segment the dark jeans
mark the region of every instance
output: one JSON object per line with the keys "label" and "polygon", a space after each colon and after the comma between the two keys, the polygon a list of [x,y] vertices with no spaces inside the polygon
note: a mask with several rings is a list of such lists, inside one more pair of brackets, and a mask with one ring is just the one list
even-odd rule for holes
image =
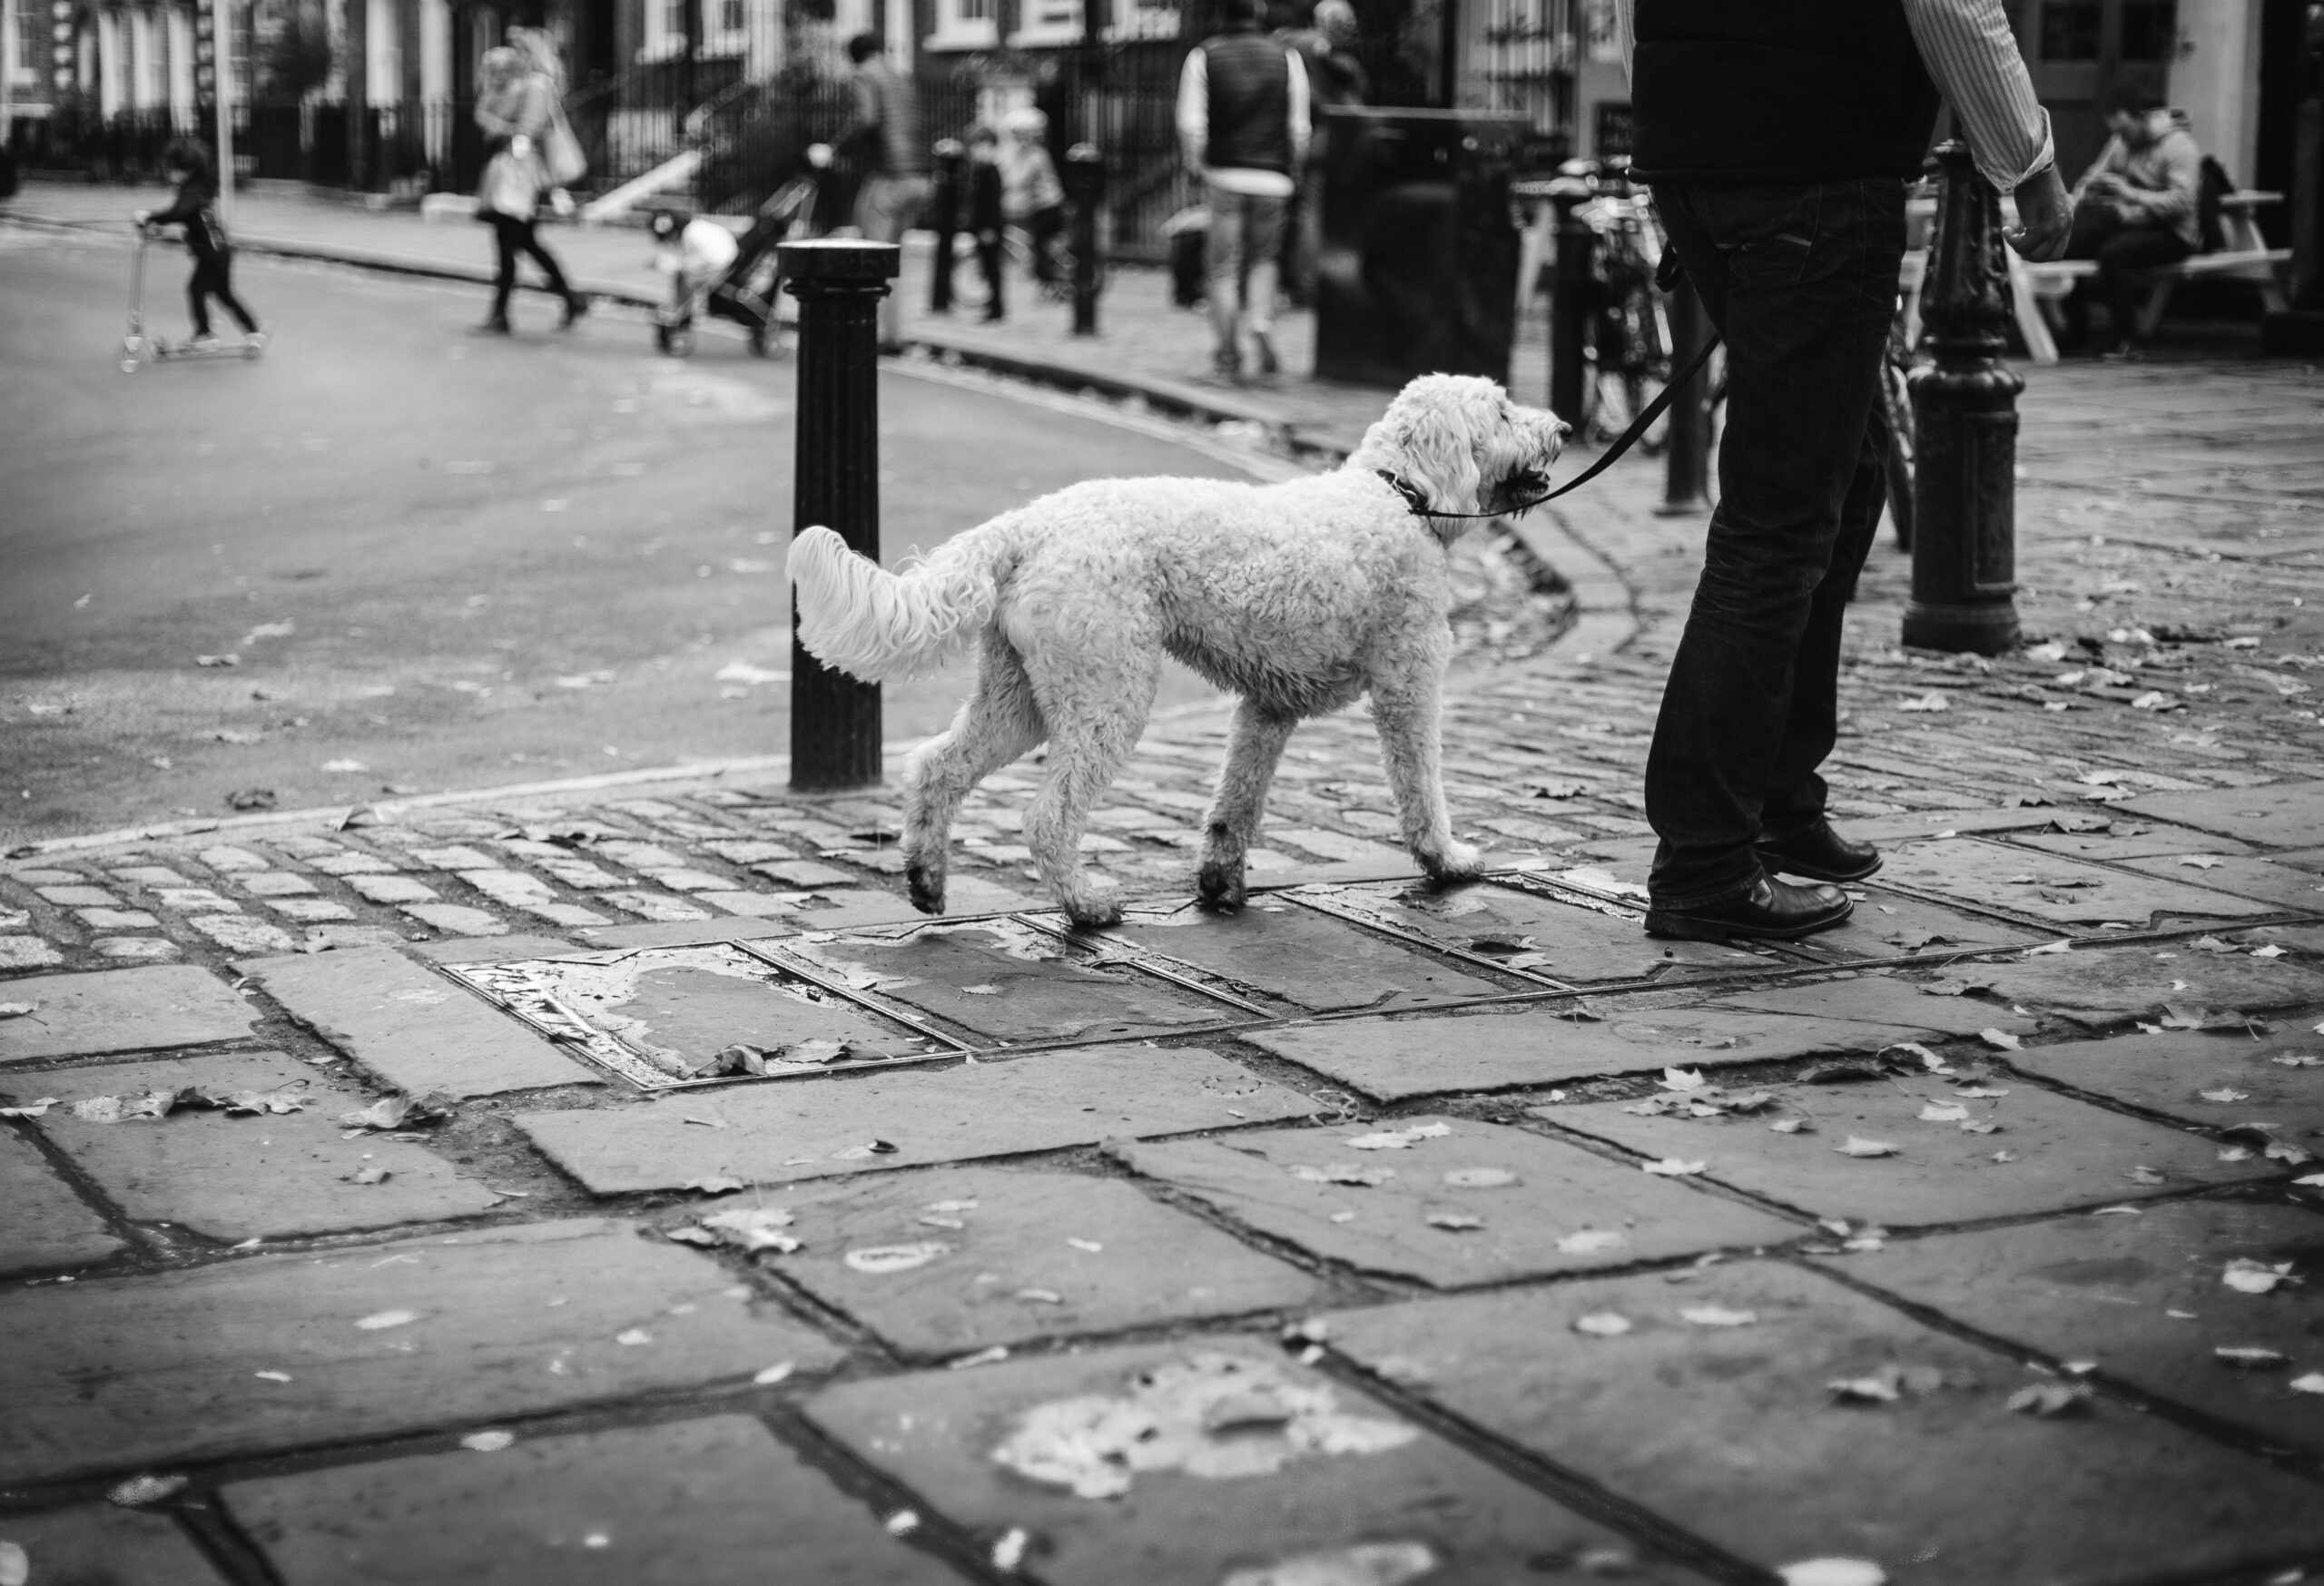
{"label": "dark jeans", "polygon": [[989,295],[984,315],[985,319],[998,320],[1005,317],[1004,261],[1005,242],[1001,228],[996,226],[975,233],[975,254]]}
{"label": "dark jeans", "polygon": [[491,315],[497,320],[504,320],[516,281],[518,255],[528,254],[537,263],[549,290],[561,297],[570,297],[568,286],[556,261],[537,239],[534,222],[495,213],[490,217],[497,244],[497,268]]}
{"label": "dark jeans", "polygon": [[[2076,208],[2066,258],[2096,260],[2099,263],[2098,286],[2108,305],[2111,335],[2119,342],[2130,342],[2135,336],[2141,272],[2190,258],[2195,250],[2175,232],[2161,226],[2126,221],[2108,203],[2085,202]],[[2080,345],[2087,342],[2089,298],[2086,283],[2078,283],[2064,303],[2069,345]]]}
{"label": "dark jeans", "polygon": [[222,252],[208,255],[197,255],[186,291],[193,330],[197,336],[210,335],[212,329],[206,299],[214,297],[239,323],[246,335],[256,331],[258,325],[254,317],[233,294],[231,280],[231,252]]}
{"label": "dark jeans", "polygon": [[1728,419],[1718,455],[1720,500],[1710,519],[1703,570],[1663,695],[1645,776],[1647,815],[1660,840],[1649,881],[1653,900],[1669,906],[1711,902],[1746,892],[1761,875],[1753,841],[1811,827],[1823,819],[1827,788],[1817,770],[1836,742],[1837,672],[1844,615],[1882,513],[1888,429],[1876,393],[1904,251],[1904,187],[1894,179],[1804,185],[1732,187],[1662,183],[1653,192],[1671,243],[1727,343]]}

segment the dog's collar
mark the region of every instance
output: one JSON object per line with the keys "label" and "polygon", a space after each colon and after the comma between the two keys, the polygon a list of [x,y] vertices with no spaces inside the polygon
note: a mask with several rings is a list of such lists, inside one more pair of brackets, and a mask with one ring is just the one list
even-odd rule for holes
{"label": "dog's collar", "polygon": [[1390,470],[1381,468],[1374,471],[1403,498],[1413,515],[1428,517],[1480,519],[1498,517],[1523,512],[1561,492],[1551,491],[1531,500],[1494,511],[1471,512],[1452,512],[1432,508],[1419,488]]}

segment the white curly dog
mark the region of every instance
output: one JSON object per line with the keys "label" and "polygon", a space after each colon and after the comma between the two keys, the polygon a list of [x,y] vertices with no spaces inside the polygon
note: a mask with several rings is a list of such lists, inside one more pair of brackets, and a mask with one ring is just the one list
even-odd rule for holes
{"label": "white curly dog", "polygon": [[1340,469],[1270,486],[1191,478],[1103,479],[1071,486],[960,534],[900,575],[885,571],[823,527],[801,531],[788,557],[802,644],[825,665],[870,682],[924,672],[973,638],[980,645],[975,691],[946,731],[918,749],[908,763],[902,849],[912,902],[927,913],[943,911],[949,831],[962,798],[985,776],[1047,740],[1047,774],[1023,821],[1023,834],[1043,880],[1077,926],[1111,925],[1122,911],[1108,882],[1082,868],[1078,851],[1086,821],[1142,734],[1167,655],[1240,696],[1216,792],[1206,817],[1198,883],[1203,901],[1229,909],[1244,902],[1246,861],[1283,747],[1301,719],[1343,708],[1368,690],[1406,845],[1428,875],[1443,882],[1477,874],[1479,851],[1452,838],[1441,782],[1439,709],[1452,645],[1447,547],[1470,518],[1521,509],[1540,495],[1569,428],[1549,412],[1521,408],[1485,379],[1431,374],[1408,384]]}

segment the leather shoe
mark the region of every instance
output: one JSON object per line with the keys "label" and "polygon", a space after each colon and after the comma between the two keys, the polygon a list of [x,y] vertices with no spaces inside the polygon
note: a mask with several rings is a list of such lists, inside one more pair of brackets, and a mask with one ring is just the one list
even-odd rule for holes
{"label": "leather shoe", "polygon": [[1841,924],[1852,915],[1854,902],[1835,885],[1792,885],[1763,875],[1748,891],[1736,897],[1684,908],[1649,906],[1644,923],[1646,934],[1657,938],[1699,941],[1795,939]]}
{"label": "leather shoe", "polygon": [[1755,843],[1755,851],[1765,869],[1824,882],[1850,882],[1866,878],[1879,870],[1883,862],[1877,848],[1868,842],[1852,842],[1840,836],[1827,822],[1822,822],[1780,838],[1764,837]]}

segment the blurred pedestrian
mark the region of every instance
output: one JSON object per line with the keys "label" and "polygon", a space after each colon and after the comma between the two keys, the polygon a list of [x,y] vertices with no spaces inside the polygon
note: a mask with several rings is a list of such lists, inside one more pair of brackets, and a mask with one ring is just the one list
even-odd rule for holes
{"label": "blurred pedestrian", "polygon": [[993,127],[981,123],[971,128],[967,140],[968,163],[967,228],[973,238],[976,256],[988,292],[982,318],[987,322],[999,322],[1006,317],[1003,259],[1005,245],[1004,182],[1000,163],[1000,139]]}
{"label": "blurred pedestrian", "polygon": [[[1904,256],[1905,185],[1919,176],[1942,101],[1952,103],[1982,172],[2016,198],[2023,222],[2006,240],[2029,259],[2056,258],[2072,218],[2049,132],[2003,0],[1802,0],[1795,5],[1720,5],[1709,0],[1617,0],[1617,27],[1632,82],[1636,174],[1649,183],[1672,250],[1727,342],[1728,419],[1718,453],[1720,491],[1690,612],[1667,680],[1645,773],[1645,812],[1659,840],[1649,878],[1648,933],[1680,939],[1792,939],[1843,923],[1854,907],[1842,887],[1879,869],[1878,849],[1833,830],[1819,766],[1835,744],[1844,615],[1879,520],[1889,435],[1878,392]],[[1778,882],[1777,872],[1821,884]]]}
{"label": "blurred pedestrian", "polygon": [[[846,47],[854,67],[852,121],[838,141],[841,149],[856,158],[864,172],[855,204],[855,223],[865,240],[899,244],[925,211],[931,192],[931,161],[916,88],[882,56],[878,36],[866,31],[850,39]],[[901,294],[891,291],[880,300],[877,314],[880,348],[882,352],[901,351]]]}
{"label": "blurred pedestrian", "polygon": [[171,143],[165,156],[165,172],[178,184],[172,203],[162,212],[137,211],[133,218],[142,229],[180,224],[193,267],[186,289],[192,330],[192,350],[207,351],[219,346],[208,314],[207,299],[214,297],[240,325],[251,343],[262,347],[266,339],[258,320],[234,294],[231,284],[231,244],[215,209],[218,186],[209,149],[197,139],[179,138]]}
{"label": "blurred pedestrian", "polygon": [[1298,54],[1260,30],[1265,0],[1225,0],[1225,28],[1189,50],[1181,75],[1175,119],[1186,163],[1202,175],[1211,215],[1207,259],[1208,297],[1215,334],[1214,373],[1231,383],[1241,380],[1243,334],[1247,330],[1261,375],[1273,375],[1280,366],[1272,336],[1278,261],[1294,179],[1305,155],[1310,130],[1308,78]]}
{"label": "blurred pedestrian", "polygon": [[478,68],[478,97],[474,115],[491,153],[478,185],[478,217],[493,226],[498,262],[491,310],[482,329],[490,333],[509,334],[508,302],[516,281],[518,255],[531,256],[551,291],[565,303],[558,329],[566,329],[589,310],[586,299],[571,289],[556,259],[541,245],[535,230],[541,206],[551,186],[544,143],[556,123],[557,88],[552,51],[547,70],[535,49],[501,46],[486,51]]}
{"label": "blurred pedestrian", "polygon": [[[2109,141],[2073,189],[2074,213],[2066,257],[2094,260],[2099,263],[2098,289],[2109,306],[2109,355],[2124,356],[2135,352],[2138,291],[2143,271],[2183,261],[2200,251],[2199,203],[2203,155],[2194,138],[2157,95],[2139,89],[2116,94],[2108,115]],[[2064,304],[2069,348],[2083,348],[2089,340],[2089,288],[2079,282]]]}
{"label": "blurred pedestrian", "polygon": [[1368,95],[1368,77],[1355,52],[1358,36],[1357,16],[1350,0],[1317,0],[1310,26],[1287,32],[1284,41],[1298,52],[1308,77],[1313,121],[1309,150],[1302,165],[1287,225],[1284,269],[1285,293],[1295,304],[1313,306],[1317,261],[1321,253],[1323,194],[1330,153],[1330,121],[1323,113],[1329,108],[1362,105]]}
{"label": "blurred pedestrian", "polygon": [[1034,278],[1044,286],[1054,286],[1063,278],[1056,256],[1056,245],[1066,226],[1063,186],[1045,142],[1049,125],[1047,114],[1036,108],[1025,105],[1010,113],[1004,121],[999,163],[1003,184],[1003,212],[1007,223],[1026,236]]}

